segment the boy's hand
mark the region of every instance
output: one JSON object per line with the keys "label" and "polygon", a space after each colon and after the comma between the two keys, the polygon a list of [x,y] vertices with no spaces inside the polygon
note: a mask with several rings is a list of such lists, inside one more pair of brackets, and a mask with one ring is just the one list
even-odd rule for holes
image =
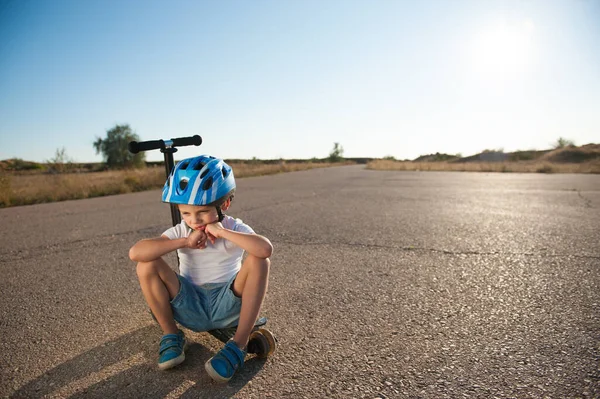
{"label": "boy's hand", "polygon": [[190,234],[187,239],[187,248],[196,249],[202,249],[206,248],[207,234],[204,230],[193,230]]}
{"label": "boy's hand", "polygon": [[222,236],[222,232],[225,230],[221,222],[214,222],[216,223],[207,224],[205,227],[205,231],[207,235],[208,240],[210,240],[212,244],[214,244],[217,238],[223,237]]}

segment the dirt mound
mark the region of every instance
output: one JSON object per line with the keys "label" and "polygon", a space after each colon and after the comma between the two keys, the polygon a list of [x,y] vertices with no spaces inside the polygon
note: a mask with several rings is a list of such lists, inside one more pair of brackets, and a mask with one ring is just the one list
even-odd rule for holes
{"label": "dirt mound", "polygon": [[453,161],[459,159],[459,157],[455,155],[451,155],[437,152],[438,153],[419,156],[418,158],[414,159],[414,162],[434,162]]}
{"label": "dirt mound", "polygon": [[507,153],[501,151],[487,150],[481,153],[467,157],[461,158],[455,161],[460,163],[467,162],[489,162],[540,161],[555,163],[582,163],[600,159],[600,144],[589,144],[577,147],[572,146],[551,150],[539,150],[519,151]]}
{"label": "dirt mound", "polygon": [[489,151],[487,150],[482,153],[467,157],[461,158],[456,161],[461,163],[468,162],[503,162],[508,160],[509,154],[499,151]]}
{"label": "dirt mound", "polygon": [[578,147],[566,147],[554,150],[541,157],[541,160],[559,163],[581,163],[598,159],[600,159],[600,144],[589,144]]}

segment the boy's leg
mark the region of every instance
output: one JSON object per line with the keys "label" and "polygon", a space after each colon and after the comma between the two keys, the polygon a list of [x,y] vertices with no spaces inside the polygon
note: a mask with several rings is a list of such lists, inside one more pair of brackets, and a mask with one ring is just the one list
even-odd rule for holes
{"label": "boy's leg", "polygon": [[137,266],[137,273],[142,291],[146,301],[160,326],[165,334],[177,334],[179,330],[174,320],[170,302],[178,293],[180,284],[177,275],[162,258],[149,262],[140,262]]}
{"label": "boy's leg", "polygon": [[140,262],[137,266],[137,273],[143,294],[155,317],[164,332],[160,342],[159,353],[158,368],[165,370],[171,368],[183,362],[185,359],[184,346],[185,348],[185,336],[183,332],[177,328],[171,307],[171,300],[176,296],[179,291],[179,280],[175,272],[171,270],[167,263],[161,258],[150,262]]}
{"label": "boy's leg", "polygon": [[248,340],[258,316],[264,298],[267,290],[270,265],[271,260],[248,255],[243,263],[241,268],[233,284],[233,291],[235,295],[242,298],[242,302],[238,326],[233,341],[242,349],[246,347]]}
{"label": "boy's leg", "polygon": [[233,284],[233,293],[237,296],[242,298],[240,314],[237,329],[232,341],[228,341],[220,351],[205,363],[205,368],[208,374],[215,380],[219,382],[228,382],[237,370],[243,366],[249,337],[259,313],[267,289],[270,263],[270,259],[261,259],[248,254]]}

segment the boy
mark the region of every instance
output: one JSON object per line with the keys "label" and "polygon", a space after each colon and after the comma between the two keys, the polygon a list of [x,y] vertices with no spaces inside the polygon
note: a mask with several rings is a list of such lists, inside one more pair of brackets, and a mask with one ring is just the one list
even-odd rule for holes
{"label": "boy", "polygon": [[[129,251],[130,259],[137,262],[137,273],[144,297],[164,333],[159,346],[159,369],[169,369],[184,361],[185,335],[176,327],[176,322],[194,331],[204,331],[238,325],[235,336],[214,356],[205,363],[207,374],[220,383],[229,381],[237,369],[243,366],[248,340],[258,315],[267,289],[272,245],[268,239],[256,233],[240,220],[223,214],[230,206],[236,187],[232,168],[222,160],[206,155],[183,160],[174,167],[163,188],[162,201],[177,204],[183,220],[177,225],[167,230],[158,238],[140,240]],[[180,262],[180,274],[175,273],[161,257],[166,254],[177,249]],[[248,254],[242,264],[244,251]]]}

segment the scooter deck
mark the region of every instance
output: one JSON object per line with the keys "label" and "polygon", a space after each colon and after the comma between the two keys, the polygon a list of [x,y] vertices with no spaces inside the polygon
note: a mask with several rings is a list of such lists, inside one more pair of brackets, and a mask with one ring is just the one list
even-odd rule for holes
{"label": "scooter deck", "polygon": [[[233,327],[225,328],[221,329],[217,329],[206,331],[210,334],[221,341],[225,343],[230,340],[234,336],[237,329],[237,325]],[[256,322],[254,326],[253,331],[254,331],[266,325],[268,319],[265,317],[260,317]]]}

